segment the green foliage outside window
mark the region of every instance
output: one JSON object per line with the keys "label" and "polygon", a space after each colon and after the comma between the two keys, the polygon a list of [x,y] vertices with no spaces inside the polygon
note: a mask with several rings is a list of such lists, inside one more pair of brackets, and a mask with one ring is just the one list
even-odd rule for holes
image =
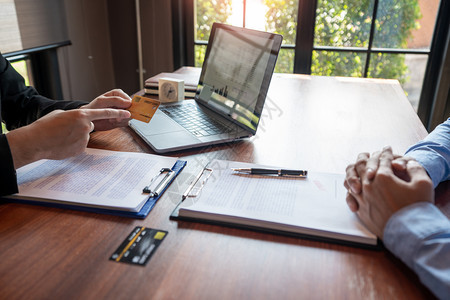
{"label": "green foliage outside window", "polygon": [[[322,46],[349,47],[368,47],[374,0],[318,0],[315,34],[315,45]],[[408,40],[411,36],[412,30],[418,28],[419,25],[417,21],[421,16],[418,0],[385,0],[379,2],[375,24],[375,31],[373,43],[373,47],[380,48],[407,48]],[[366,56],[365,54],[335,52],[329,51],[313,52],[312,74],[322,75],[351,76],[359,77],[363,74]],[[368,72],[368,77],[385,78],[395,78],[403,83],[407,81],[407,68],[404,54],[379,54],[371,54],[371,62]]]}
{"label": "green foliage outside window", "polygon": [[[314,42],[316,46],[352,47],[368,47],[374,0],[318,0],[316,15],[315,38]],[[411,36],[411,32],[419,26],[417,21],[421,16],[418,0],[381,0],[378,7],[373,47],[382,48],[407,48],[408,40]],[[366,54],[353,52],[313,51],[312,65],[311,72],[316,75],[362,77],[364,70]],[[267,31],[283,34],[283,44],[295,45],[297,20],[298,0],[262,0],[268,9],[265,18]],[[231,14],[231,0],[217,0],[213,1],[197,0],[197,40],[207,40],[211,26],[214,21],[225,23]],[[368,77],[387,78],[395,78],[404,83],[407,79],[407,67],[405,63],[405,54],[371,54],[371,63],[368,72]],[[293,73],[294,50],[281,49],[275,72]],[[201,66],[205,48],[196,46],[196,65]]]}
{"label": "green foliage outside window", "polygon": [[[201,0],[197,0],[197,27],[195,31],[195,39],[201,41],[208,41],[212,26],[213,22],[225,23],[231,14],[231,0],[215,0],[211,1]],[[201,67],[203,63],[203,59],[205,56],[206,46],[195,46],[195,67]]]}
{"label": "green foliage outside window", "polygon": [[[197,27],[195,33],[196,35],[195,40],[208,41],[213,22],[225,23],[231,14],[231,4],[232,0],[215,0],[211,1],[201,0],[197,0],[196,11],[197,9],[196,18]],[[203,62],[204,57],[206,50],[206,46],[195,46],[195,67],[201,67]]]}
{"label": "green foliage outside window", "polygon": [[[22,61],[19,61],[11,63],[11,64],[13,67],[18,73],[24,77],[25,83],[26,85],[30,85],[30,81],[28,76],[27,63],[25,60],[20,60]],[[6,125],[2,122],[1,123],[2,132],[4,133],[7,133]]]}
{"label": "green foliage outside window", "polygon": [[231,6],[232,0],[215,0],[211,1],[201,0],[197,0],[197,4],[196,8],[197,12],[197,18],[196,39],[206,41],[208,40],[211,29],[214,22],[225,23],[231,14]]}
{"label": "green foliage outside window", "polygon": [[[281,34],[283,37],[283,44],[291,45],[295,45],[298,8],[298,0],[293,0],[289,1],[283,0],[264,0],[264,3],[269,9],[265,16],[266,20],[266,31]],[[278,57],[277,63],[275,68],[275,72],[282,73],[293,73],[295,52],[294,50],[281,50]]]}
{"label": "green foliage outside window", "polygon": [[15,62],[11,63],[11,64],[16,71],[24,78],[25,82],[25,83],[28,87],[30,85],[30,81],[28,75],[27,64],[26,60],[22,60]]}

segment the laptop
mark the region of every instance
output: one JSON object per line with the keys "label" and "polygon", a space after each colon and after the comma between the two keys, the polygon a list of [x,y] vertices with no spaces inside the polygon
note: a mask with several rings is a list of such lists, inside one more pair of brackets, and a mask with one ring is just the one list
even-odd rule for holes
{"label": "laptop", "polygon": [[149,123],[145,123],[134,119],[130,121],[129,125],[156,153],[164,153],[230,142],[253,136],[257,130],[267,93],[282,41],[281,35],[232,26],[214,22],[211,32],[202,68],[196,93],[194,99],[161,105]]}

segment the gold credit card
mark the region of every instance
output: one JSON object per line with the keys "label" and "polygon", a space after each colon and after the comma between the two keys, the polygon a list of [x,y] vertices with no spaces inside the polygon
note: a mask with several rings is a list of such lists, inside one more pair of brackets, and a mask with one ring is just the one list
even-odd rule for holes
{"label": "gold credit card", "polygon": [[109,259],[114,261],[145,266],[149,260],[168,234],[168,232],[166,231],[155,229],[139,226],[137,226],[122,243],[112,255]]}
{"label": "gold credit card", "polygon": [[153,99],[141,96],[135,95],[132,100],[132,103],[128,110],[131,114],[131,118],[147,123],[150,122],[151,119],[160,105],[160,101]]}

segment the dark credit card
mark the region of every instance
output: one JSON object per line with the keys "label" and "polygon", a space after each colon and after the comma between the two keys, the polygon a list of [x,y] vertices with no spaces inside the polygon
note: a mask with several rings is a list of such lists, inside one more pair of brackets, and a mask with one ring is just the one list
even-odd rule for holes
{"label": "dark credit card", "polygon": [[110,259],[118,262],[122,262],[144,266],[162,242],[168,233],[167,231],[158,230],[145,227],[137,226],[112,255]]}

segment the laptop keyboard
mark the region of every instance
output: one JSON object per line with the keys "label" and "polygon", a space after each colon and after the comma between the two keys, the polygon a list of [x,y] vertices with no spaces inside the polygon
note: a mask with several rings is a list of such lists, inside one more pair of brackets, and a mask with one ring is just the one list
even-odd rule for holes
{"label": "laptop keyboard", "polygon": [[229,132],[232,130],[218,121],[210,117],[199,109],[196,105],[192,104],[188,104],[186,105],[174,105],[162,108],[159,109],[165,113],[182,126],[197,137],[207,136],[212,135]]}

